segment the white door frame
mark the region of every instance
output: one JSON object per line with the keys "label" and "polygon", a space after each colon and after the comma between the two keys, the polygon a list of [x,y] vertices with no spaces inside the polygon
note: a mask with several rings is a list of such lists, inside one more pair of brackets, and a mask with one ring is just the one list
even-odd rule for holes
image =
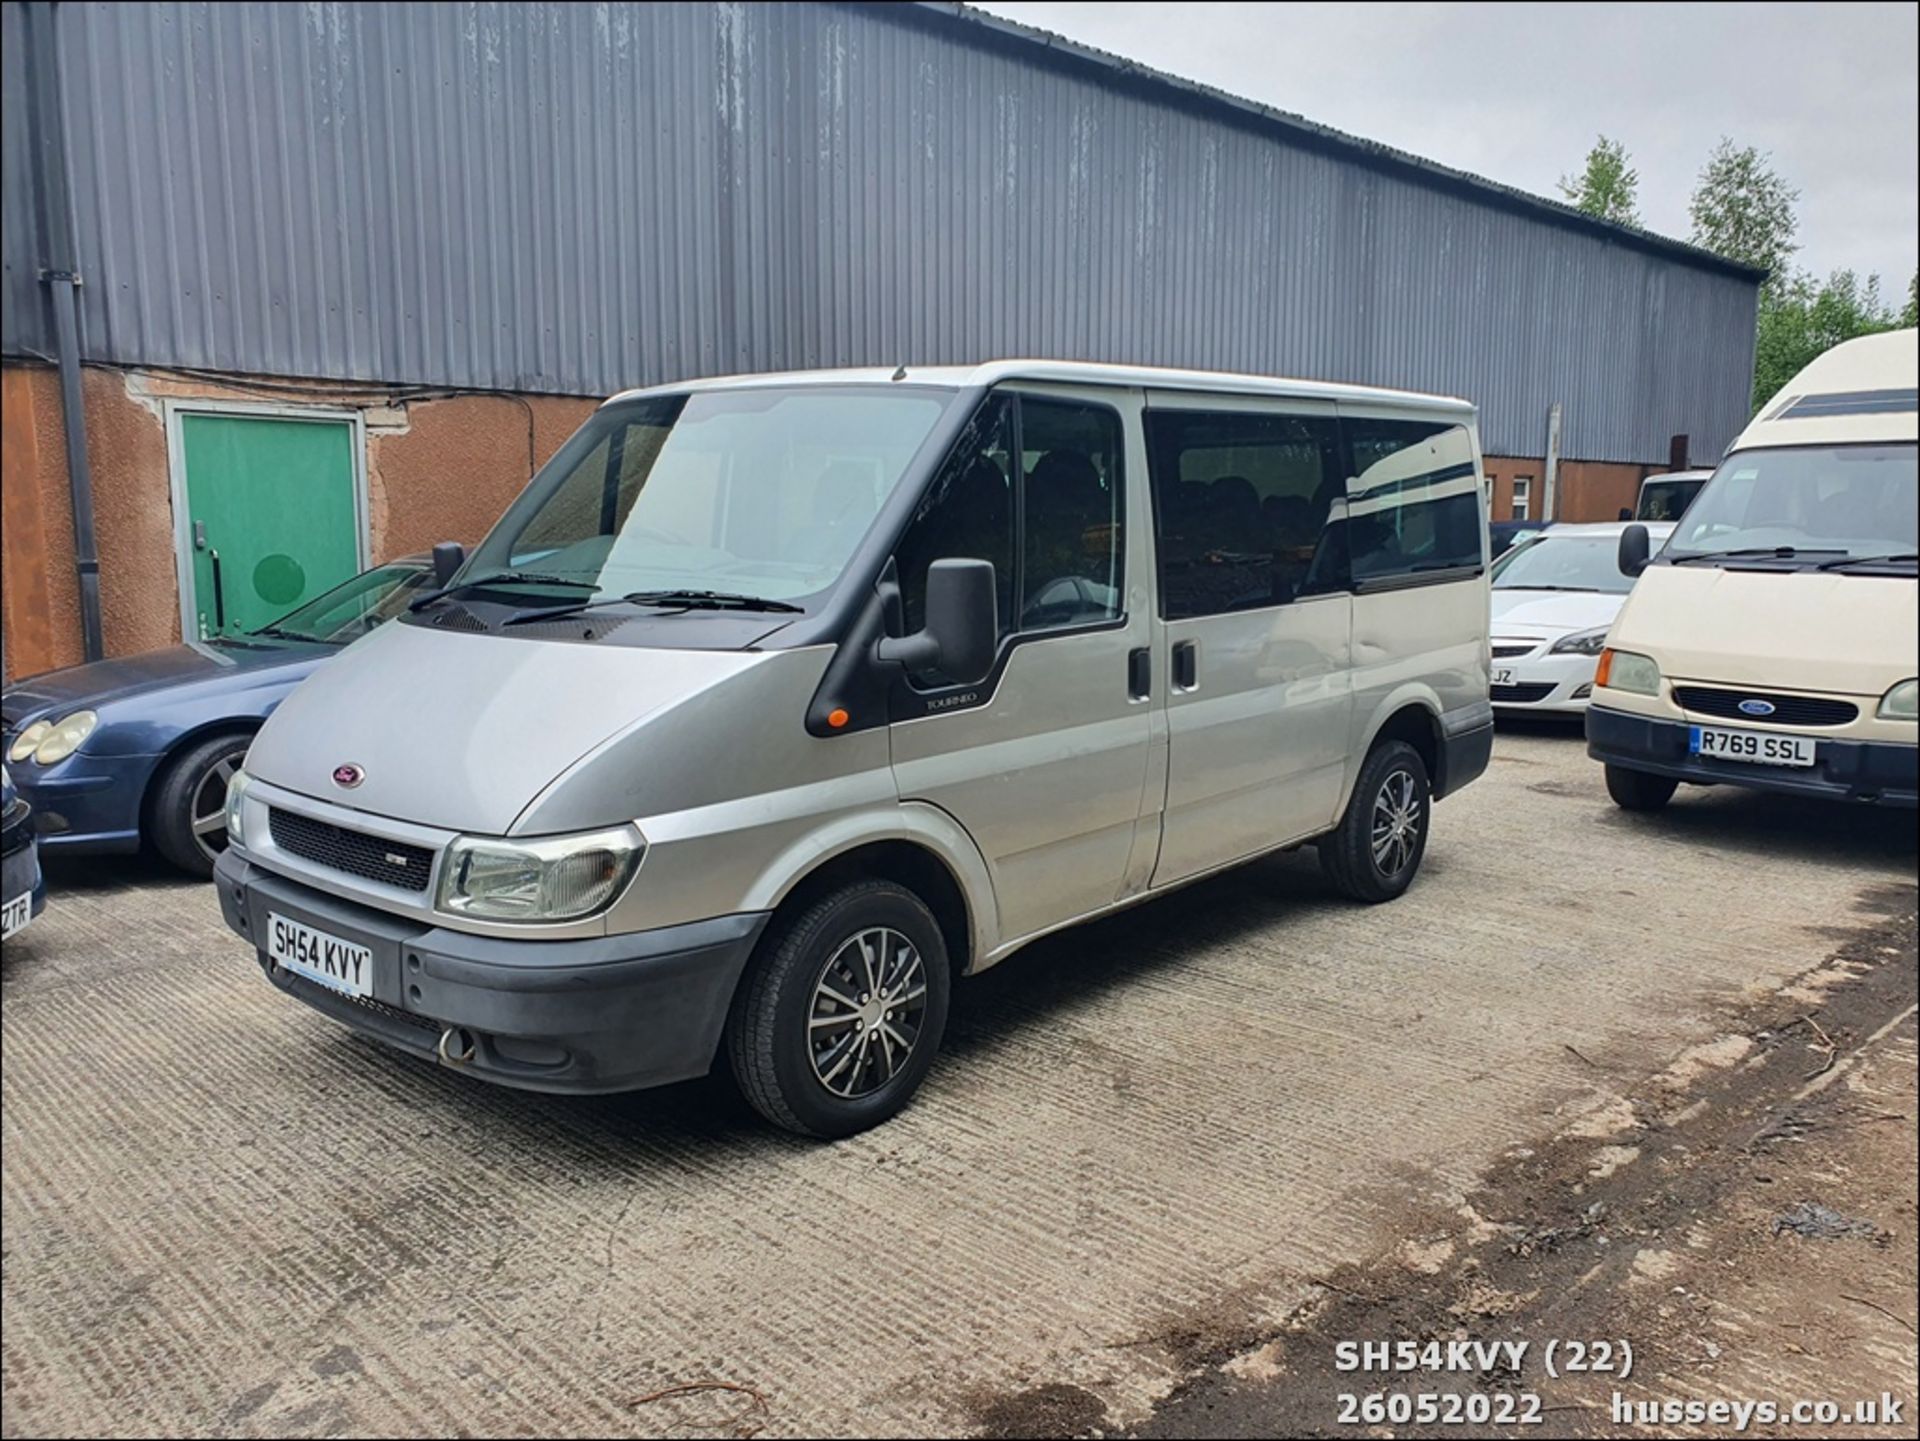
{"label": "white door frame", "polygon": [[193,555],[182,418],[190,413],[300,421],[350,424],[353,480],[356,557],[362,571],[370,564],[369,549],[365,419],[360,409],[214,399],[170,398],[163,400],[176,566],[176,579],[182,640],[198,639],[193,589]]}

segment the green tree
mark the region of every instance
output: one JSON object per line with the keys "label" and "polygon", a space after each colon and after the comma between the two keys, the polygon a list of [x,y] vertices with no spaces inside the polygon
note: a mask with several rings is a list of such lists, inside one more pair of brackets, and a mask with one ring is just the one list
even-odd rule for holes
{"label": "green tree", "polygon": [[1704,166],[1689,204],[1693,242],[1720,254],[1767,270],[1766,289],[1775,289],[1790,280],[1787,264],[1796,250],[1797,219],[1793,208],[1800,194],[1774,171],[1767,156],[1754,147],[1737,147],[1724,136]]}
{"label": "green tree", "polygon": [[[1763,294],[1759,308],[1752,403],[1756,413],[1804,366],[1827,350],[1847,340],[1896,328],[1904,321],[1882,299],[1877,275],[1863,281],[1852,270],[1839,270],[1820,283],[1803,271],[1784,278]],[[1909,311],[1913,304],[1913,287],[1910,283]]]}
{"label": "green tree", "polygon": [[1602,219],[1623,224],[1638,225],[1637,198],[1638,176],[1622,143],[1600,134],[1587,156],[1584,168],[1578,176],[1562,176],[1558,184],[1564,198],[1577,209]]}
{"label": "green tree", "polygon": [[1920,324],[1920,272],[1910,279],[1908,298],[1898,318],[1899,328],[1913,328]]}

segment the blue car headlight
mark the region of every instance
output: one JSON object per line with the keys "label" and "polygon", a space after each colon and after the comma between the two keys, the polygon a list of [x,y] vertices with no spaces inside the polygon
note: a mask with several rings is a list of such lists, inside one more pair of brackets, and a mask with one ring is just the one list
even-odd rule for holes
{"label": "blue car headlight", "polygon": [[[73,713],[54,723],[40,735],[31,752],[33,760],[40,765],[51,765],[65,759],[80,747],[98,724],[98,715],[89,709]],[[30,726],[13,749],[16,753],[28,735],[37,728]]]}

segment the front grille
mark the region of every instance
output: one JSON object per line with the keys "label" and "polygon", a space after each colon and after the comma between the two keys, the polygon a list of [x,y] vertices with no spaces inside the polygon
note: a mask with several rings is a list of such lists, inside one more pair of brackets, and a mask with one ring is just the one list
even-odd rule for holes
{"label": "front grille", "polygon": [[1537,641],[1507,644],[1496,642],[1491,646],[1491,654],[1493,658],[1510,658],[1529,654],[1539,646]]}
{"label": "front grille", "polygon": [[429,884],[433,853],[430,849],[373,836],[275,807],[269,810],[270,831],[275,845],[288,853],[334,870],[411,891],[424,892]]}
{"label": "front grille", "polygon": [[[1822,697],[1692,686],[1676,686],[1674,693],[1678,704],[1687,711],[1751,723],[1796,726],[1835,726],[1847,724],[1858,717],[1858,707],[1851,702]],[[1759,701],[1774,707],[1768,714],[1753,714],[1740,708],[1743,701]]]}
{"label": "front grille", "polygon": [[1516,704],[1536,703],[1546,697],[1554,688],[1554,682],[1490,686],[1490,700],[1495,703]]}

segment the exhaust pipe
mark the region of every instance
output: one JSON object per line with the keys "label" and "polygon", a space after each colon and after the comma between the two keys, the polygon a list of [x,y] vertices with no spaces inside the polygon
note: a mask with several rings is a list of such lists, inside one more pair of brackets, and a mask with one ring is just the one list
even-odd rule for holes
{"label": "exhaust pipe", "polygon": [[476,1039],[463,1028],[449,1027],[443,1031],[438,1043],[437,1052],[442,1063],[455,1067],[465,1065],[473,1059],[476,1052]]}

